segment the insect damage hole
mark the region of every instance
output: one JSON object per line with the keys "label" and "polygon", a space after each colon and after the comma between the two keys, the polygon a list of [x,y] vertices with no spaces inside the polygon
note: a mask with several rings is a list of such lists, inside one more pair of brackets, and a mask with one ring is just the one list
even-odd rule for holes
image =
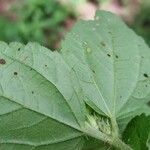
{"label": "insect damage hole", "polygon": [[17,76],[19,74],[16,72],[14,72],[14,75]]}
{"label": "insect damage hole", "polygon": [[106,45],[102,40],[101,44],[104,48]]}
{"label": "insect damage hole", "polygon": [[150,77],[147,75],[149,74],[144,73],[143,76],[146,78]]}
{"label": "insect damage hole", "polygon": [[109,54],[106,55],[109,57],[111,57],[111,55]]}
{"label": "insect damage hole", "polygon": [[118,59],[119,58],[118,55],[116,55],[114,56]]}
{"label": "insect damage hole", "polygon": [[6,61],[4,59],[0,59],[0,64],[4,65],[5,63],[6,65]]}

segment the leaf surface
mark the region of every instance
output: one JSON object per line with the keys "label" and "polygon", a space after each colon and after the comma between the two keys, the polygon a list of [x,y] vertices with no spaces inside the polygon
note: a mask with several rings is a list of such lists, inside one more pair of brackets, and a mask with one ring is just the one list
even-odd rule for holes
{"label": "leaf surface", "polygon": [[150,133],[150,116],[146,116],[143,114],[140,116],[138,116],[131,120],[131,121],[127,126],[127,127],[124,132],[123,134],[123,138],[126,143],[130,145],[131,145],[132,148],[136,150],[148,150],[148,137]]}
{"label": "leaf surface", "polygon": [[117,17],[110,13],[101,11],[95,18],[95,21],[87,21],[89,22],[82,21],[77,24],[74,28],[70,34],[68,34],[65,40],[62,44],[62,53],[64,58],[68,64],[72,68],[72,72],[76,75],[81,86],[85,97],[85,102],[93,109],[101,114],[117,119],[122,126],[126,125],[128,121],[136,115],[140,113],[140,107],[144,105],[148,100],[150,95],[150,88],[149,77],[150,71],[148,66],[150,63],[150,49],[146,45],[143,40],[139,37],[131,30]]}
{"label": "leaf surface", "polygon": [[[0,130],[0,143],[1,149],[13,149],[17,150],[22,149],[31,149],[40,150],[38,149],[47,150],[54,149],[54,147],[59,150],[67,149],[71,150],[76,148],[79,149],[82,147],[83,143],[82,133],[75,129],[79,129],[79,125],[75,116],[72,110],[66,100],[53,83],[52,83],[45,77],[36,70],[15,57],[11,57],[12,51],[15,55],[14,51],[19,44],[14,43],[9,46],[4,43],[1,43],[0,55],[1,59],[5,60],[5,64],[0,66]],[[32,60],[33,57],[31,55],[25,56],[26,51],[22,51],[24,52],[20,58],[25,60],[27,59]],[[20,52],[20,47],[18,52]]]}
{"label": "leaf surface", "polygon": [[[98,13],[94,21],[80,21],[66,37],[65,41],[62,42],[62,48],[60,52],[52,52],[48,49],[35,43],[29,43],[25,45],[18,43],[7,44],[0,41],[0,149],[15,150],[66,150],[84,150],[91,146],[91,148],[105,149],[113,147],[104,143],[113,141],[113,128],[118,126],[121,134],[128,123],[135,115],[142,113],[145,107],[148,115],[149,111],[146,105],[150,97],[150,84],[149,80],[150,70],[148,66],[150,63],[150,50],[142,40],[117,17],[109,12],[102,12]],[[86,136],[100,140],[105,142],[100,141],[99,147],[96,147],[97,142],[88,146]],[[89,120],[89,114],[91,118]]]}

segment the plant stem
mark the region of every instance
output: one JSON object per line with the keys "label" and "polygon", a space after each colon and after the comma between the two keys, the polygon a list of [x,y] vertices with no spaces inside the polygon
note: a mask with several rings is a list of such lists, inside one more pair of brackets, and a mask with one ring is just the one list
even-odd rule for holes
{"label": "plant stem", "polygon": [[[116,138],[109,143],[109,144],[113,145],[113,146],[120,150],[133,150],[131,147],[126,144],[121,140],[118,138]],[[111,142],[112,142],[112,143],[111,144]]]}
{"label": "plant stem", "polygon": [[119,132],[118,123],[117,125],[116,118],[115,120],[112,116],[111,120],[112,128],[112,133],[114,137],[120,137]]}
{"label": "plant stem", "polygon": [[119,138],[110,136],[103,133],[91,127],[92,128],[87,128],[85,131],[85,128],[83,132],[92,137],[107,143],[120,150],[134,150],[131,148],[121,140]]}

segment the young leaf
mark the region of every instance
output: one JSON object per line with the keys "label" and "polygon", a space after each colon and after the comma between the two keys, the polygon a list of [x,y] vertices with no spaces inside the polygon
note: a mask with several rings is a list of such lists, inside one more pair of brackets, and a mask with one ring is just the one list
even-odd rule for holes
{"label": "young leaf", "polygon": [[148,150],[147,144],[148,140],[148,137],[150,133],[150,116],[146,116],[143,114],[140,116],[138,116],[131,120],[131,121],[127,126],[127,127],[124,132],[123,134],[123,138],[126,143],[130,145],[131,145],[132,148],[136,150]]}

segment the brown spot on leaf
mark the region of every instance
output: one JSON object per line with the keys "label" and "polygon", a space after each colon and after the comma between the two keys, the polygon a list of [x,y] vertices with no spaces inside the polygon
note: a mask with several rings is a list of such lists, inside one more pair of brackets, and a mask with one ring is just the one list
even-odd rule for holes
{"label": "brown spot on leaf", "polygon": [[18,75],[18,73],[16,72],[14,72],[14,75]]}
{"label": "brown spot on leaf", "polygon": [[93,73],[96,73],[94,72],[96,71],[92,70]]}
{"label": "brown spot on leaf", "polygon": [[0,64],[4,65],[5,63],[6,65],[6,61],[4,59],[0,59]]}
{"label": "brown spot on leaf", "polygon": [[148,74],[144,73],[143,76],[147,78],[149,77]]}
{"label": "brown spot on leaf", "polygon": [[106,55],[109,57],[111,57],[111,55],[109,54]]}
{"label": "brown spot on leaf", "polygon": [[117,54],[116,56],[117,60],[119,58]]}
{"label": "brown spot on leaf", "polygon": [[101,42],[101,45],[104,47],[107,45],[103,42]]}

